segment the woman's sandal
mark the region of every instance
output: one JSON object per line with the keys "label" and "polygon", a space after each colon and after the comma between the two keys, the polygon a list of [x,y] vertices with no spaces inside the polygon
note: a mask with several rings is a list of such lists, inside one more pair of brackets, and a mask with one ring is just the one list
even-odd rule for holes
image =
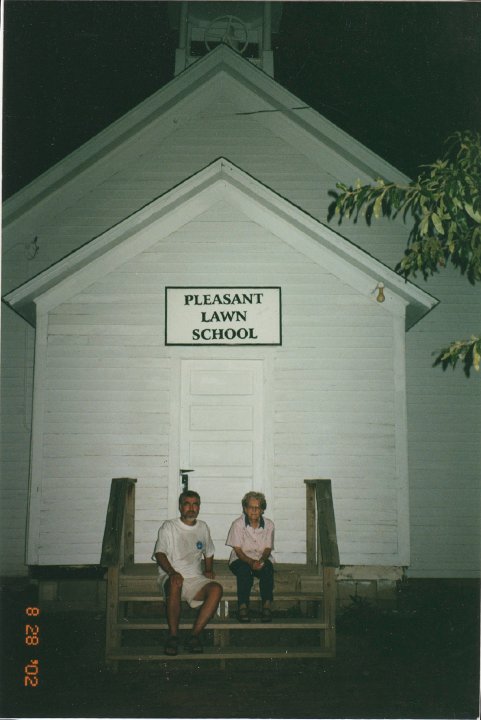
{"label": "woman's sandal", "polygon": [[270,608],[263,608],[262,610],[261,619],[262,621],[267,623],[272,621],[272,612]]}
{"label": "woman's sandal", "polygon": [[203,647],[201,642],[198,636],[191,635],[187,641],[185,645],[185,649],[190,653],[203,653]]}
{"label": "woman's sandal", "polygon": [[250,619],[249,615],[248,608],[244,607],[240,607],[238,611],[238,618],[239,622],[244,623],[249,623]]}
{"label": "woman's sandal", "polygon": [[164,654],[173,656],[178,654],[178,640],[177,636],[169,636],[165,644],[164,649]]}

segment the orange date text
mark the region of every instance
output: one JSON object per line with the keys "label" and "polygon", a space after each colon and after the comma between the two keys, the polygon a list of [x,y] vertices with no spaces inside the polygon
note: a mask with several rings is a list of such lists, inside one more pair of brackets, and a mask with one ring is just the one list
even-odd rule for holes
{"label": "orange date text", "polygon": [[[25,608],[25,614],[30,622],[25,623],[25,630],[24,641],[26,646],[38,646],[40,642],[40,628],[38,622],[34,622],[33,618],[37,619],[40,614],[40,609],[34,606],[30,606]],[[24,666],[24,687],[38,687],[39,683],[39,663],[38,659],[30,659],[28,663]]]}

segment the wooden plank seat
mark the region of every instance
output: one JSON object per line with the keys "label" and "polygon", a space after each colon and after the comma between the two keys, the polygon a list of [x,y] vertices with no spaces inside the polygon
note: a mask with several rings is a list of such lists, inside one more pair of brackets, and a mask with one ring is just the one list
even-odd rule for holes
{"label": "wooden plank seat", "polygon": [[[275,564],[274,606],[277,609],[281,604],[322,601],[322,577],[305,566],[296,566],[285,564]],[[123,568],[119,574],[119,590],[118,601],[127,603],[146,602],[163,602],[163,596],[158,581],[158,569],[153,563],[146,565],[138,564]],[[220,605],[221,609],[232,603],[237,603],[236,584],[236,577],[228,570],[227,561],[217,561],[215,580],[223,586],[223,596]],[[251,605],[260,602],[259,583],[255,578],[251,594]]]}

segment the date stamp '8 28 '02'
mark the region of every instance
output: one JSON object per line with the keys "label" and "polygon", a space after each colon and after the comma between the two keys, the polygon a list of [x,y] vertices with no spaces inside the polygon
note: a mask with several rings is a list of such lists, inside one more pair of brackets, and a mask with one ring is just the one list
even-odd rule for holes
{"label": "date stamp '8 28 '02'", "polygon": [[[29,621],[25,625],[25,645],[29,647],[37,647],[40,643],[40,629],[38,623],[34,621],[40,614],[40,608],[31,606],[25,608],[25,614]],[[39,663],[38,659],[30,659],[24,668],[24,687],[38,687],[39,683]]]}

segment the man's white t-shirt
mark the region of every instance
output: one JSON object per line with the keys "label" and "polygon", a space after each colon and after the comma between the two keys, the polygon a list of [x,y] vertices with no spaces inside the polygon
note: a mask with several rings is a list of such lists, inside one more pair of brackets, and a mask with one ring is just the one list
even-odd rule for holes
{"label": "man's white t-shirt", "polygon": [[[203,576],[202,563],[203,557],[212,557],[215,551],[208,525],[201,520],[197,520],[195,525],[187,525],[179,518],[171,520],[166,520],[159,529],[157,541],[155,546],[153,560],[156,552],[161,552],[165,554],[173,568],[185,578],[190,578]],[[159,574],[162,578],[166,573],[159,567]]]}

